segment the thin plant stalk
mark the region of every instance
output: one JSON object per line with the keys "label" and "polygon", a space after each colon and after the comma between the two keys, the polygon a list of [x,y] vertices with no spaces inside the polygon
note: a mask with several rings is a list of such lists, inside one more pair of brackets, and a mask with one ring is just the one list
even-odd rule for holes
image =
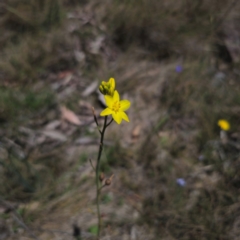
{"label": "thin plant stalk", "polygon": [[100,132],[101,135],[99,148],[97,162],[96,169],[96,203],[97,207],[98,221],[98,229],[97,236],[99,240],[101,229],[101,221],[100,204],[100,194],[101,190],[99,177],[100,175],[100,161],[103,148],[103,146],[104,134],[106,129],[109,124],[107,124],[107,117],[106,115],[104,122],[103,128]]}

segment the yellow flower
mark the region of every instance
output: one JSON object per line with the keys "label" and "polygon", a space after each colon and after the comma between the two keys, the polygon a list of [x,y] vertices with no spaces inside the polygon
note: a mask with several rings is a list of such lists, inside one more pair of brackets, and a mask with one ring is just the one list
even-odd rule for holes
{"label": "yellow flower", "polygon": [[112,115],[113,119],[119,124],[121,123],[122,119],[128,122],[129,122],[129,119],[127,115],[124,111],[126,111],[130,106],[130,101],[126,100],[122,100],[120,101],[119,93],[115,90],[113,96],[105,95],[105,99],[107,107],[107,108],[100,113],[100,116]]}
{"label": "yellow flower", "polygon": [[218,121],[218,125],[222,130],[227,131],[230,129],[230,125],[229,122],[223,119],[221,119]]}
{"label": "yellow flower", "polygon": [[100,92],[104,95],[108,95],[113,96],[115,88],[115,80],[114,78],[110,78],[108,82],[102,81],[101,85],[99,87]]}

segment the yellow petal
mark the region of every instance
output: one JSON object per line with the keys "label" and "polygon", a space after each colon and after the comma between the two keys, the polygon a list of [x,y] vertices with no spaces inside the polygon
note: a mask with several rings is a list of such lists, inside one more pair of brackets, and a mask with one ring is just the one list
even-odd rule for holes
{"label": "yellow petal", "polygon": [[119,98],[119,92],[118,94],[117,90],[115,90],[113,96],[113,101],[116,102],[114,101],[119,101],[120,96]]}
{"label": "yellow petal", "polygon": [[229,122],[223,119],[220,119],[218,122],[218,127],[219,125],[221,129],[227,131],[230,129],[230,125]]}
{"label": "yellow petal", "polygon": [[111,107],[114,101],[112,96],[108,95],[104,95],[106,105],[109,107]]}
{"label": "yellow petal", "polygon": [[120,100],[120,104],[121,106],[119,110],[122,111],[126,111],[130,106],[131,105],[130,101],[126,100],[122,100],[121,102]]}
{"label": "yellow petal", "polygon": [[111,85],[111,88],[114,89],[115,89],[115,79],[114,78],[110,78],[109,81]]}
{"label": "yellow petal", "polygon": [[130,122],[128,117],[126,113],[124,112],[119,113],[121,114],[122,119],[123,119],[128,122]]}
{"label": "yellow petal", "polygon": [[108,108],[104,109],[100,114],[100,116],[104,116],[112,114],[112,110]]}
{"label": "yellow petal", "polygon": [[119,124],[121,123],[122,119],[121,114],[113,112],[112,115],[113,119]]}

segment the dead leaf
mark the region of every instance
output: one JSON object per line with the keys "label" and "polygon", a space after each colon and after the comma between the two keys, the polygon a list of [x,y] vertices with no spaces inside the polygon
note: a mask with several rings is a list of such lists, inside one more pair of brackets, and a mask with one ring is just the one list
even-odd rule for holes
{"label": "dead leaf", "polygon": [[[74,145],[92,145],[99,144],[98,140],[96,138],[88,137],[81,137],[77,139],[76,139],[74,143],[76,144]],[[111,147],[115,144],[111,141],[104,141],[104,145],[107,146],[111,146]]]}
{"label": "dead leaf", "polygon": [[62,84],[65,85],[67,85],[71,80],[73,75],[71,74],[73,73],[69,73],[64,79]]}
{"label": "dead leaf", "polygon": [[84,52],[75,50],[74,52],[75,58],[77,61],[81,63],[84,62],[86,57]]}
{"label": "dead leaf", "polygon": [[132,138],[138,138],[140,135],[141,128],[140,124],[136,126],[135,126],[132,132]]}
{"label": "dead leaf", "polygon": [[88,96],[95,91],[98,85],[98,81],[97,80],[93,82],[84,90],[84,92],[82,94],[83,97],[87,97]]}
{"label": "dead leaf", "polygon": [[43,144],[46,140],[46,136],[45,135],[41,135],[35,139],[34,145],[39,145]]}
{"label": "dead leaf", "polygon": [[67,137],[65,135],[58,131],[52,130],[44,130],[39,132],[46,136],[56,140],[63,141],[63,142],[67,140]]}
{"label": "dead leaf", "polygon": [[94,41],[90,43],[90,52],[93,54],[99,54],[99,52],[102,46],[102,44],[105,39],[105,38],[104,36],[100,36],[98,37],[94,40]]}
{"label": "dead leaf", "polygon": [[59,78],[57,79],[64,79],[70,77],[68,76],[72,76],[72,72],[68,70],[69,71],[65,71],[59,72],[57,77]]}
{"label": "dead leaf", "polygon": [[77,125],[81,125],[81,122],[77,116],[74,112],[68,109],[64,106],[61,106],[60,108],[62,116],[62,119],[67,121],[73,124]]}
{"label": "dead leaf", "polygon": [[84,145],[95,144],[99,142],[94,138],[88,137],[80,137],[82,138],[78,138],[75,142],[75,144],[80,145]]}
{"label": "dead leaf", "polygon": [[61,122],[58,120],[54,120],[50,122],[45,126],[46,131],[47,130],[51,130],[55,129],[60,126]]}

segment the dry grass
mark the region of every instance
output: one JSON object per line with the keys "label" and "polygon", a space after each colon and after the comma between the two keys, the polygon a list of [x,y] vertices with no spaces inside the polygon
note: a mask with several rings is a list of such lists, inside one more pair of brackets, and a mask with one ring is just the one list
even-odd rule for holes
{"label": "dry grass", "polygon": [[142,1],[138,2],[134,1],[116,1],[109,6],[109,13],[106,18],[106,21],[109,26],[110,33],[113,40],[117,45],[126,50],[133,45],[136,46],[136,44],[142,48],[143,53],[143,57],[149,56],[151,58],[163,59],[174,56],[181,57],[184,55],[189,54],[196,57],[203,50],[207,41],[209,41],[209,37],[216,32],[215,26],[218,24],[228,5],[224,0],[221,4],[217,1],[200,1],[202,2],[181,1],[177,3],[173,1]]}
{"label": "dry grass", "polygon": [[[238,112],[233,110],[239,105],[238,84],[230,85],[228,76],[224,81],[215,78],[211,73],[204,72],[205,67],[193,64],[189,66],[180,74],[172,73],[167,79],[162,88],[160,106],[165,105],[170,116],[170,120],[159,133],[161,141],[156,147],[156,139],[152,136],[147,141],[140,156],[145,160],[147,177],[152,181],[147,188],[149,196],[145,198],[144,212],[145,220],[149,221],[150,225],[156,226],[157,234],[164,238],[170,236],[177,239],[227,239],[236,238],[237,234],[232,232],[232,228],[238,220],[229,213],[230,209],[237,204],[238,173],[234,170],[238,164],[239,157],[237,143],[230,140],[224,144],[220,139],[217,119],[226,118],[231,122],[233,132],[237,132],[239,122],[237,118]],[[182,187],[175,184],[178,177],[186,180],[186,186]],[[235,141],[240,142],[235,137]]]}

